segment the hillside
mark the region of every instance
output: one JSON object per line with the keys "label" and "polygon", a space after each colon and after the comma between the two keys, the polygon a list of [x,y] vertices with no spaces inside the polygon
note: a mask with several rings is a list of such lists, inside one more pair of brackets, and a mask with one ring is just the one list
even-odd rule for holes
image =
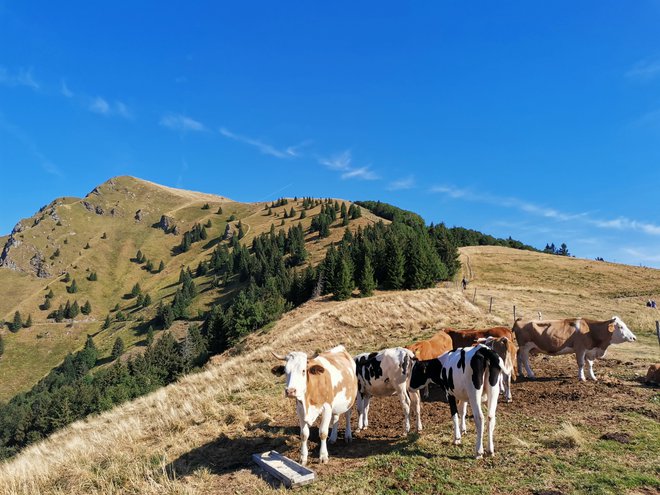
{"label": "hillside", "polygon": [[[409,343],[443,326],[472,327],[511,323],[513,304],[523,316],[535,317],[538,310],[546,317],[581,315],[604,318],[619,314],[637,335],[639,342],[612,347],[606,359],[596,363],[597,383],[577,384],[574,357],[533,358],[532,364],[541,379],[513,384],[513,404],[499,404],[496,437],[497,457],[478,461],[471,458],[474,433],[471,423],[463,448],[451,445],[449,412],[445,403],[423,403],[424,433],[404,439],[400,435],[400,407],[393,398],[373,400],[370,429],[358,435],[353,444],[330,446],[330,464],[312,464],[320,479],[304,493],[540,493],[656,493],[660,488],[657,459],[660,454],[660,404],[658,391],[641,385],[639,379],[650,363],[658,360],[657,342],[652,326],[659,313],[644,307],[645,294],[660,293],[660,271],[491,247],[461,248],[462,267],[471,281],[466,292],[449,283],[445,287],[416,291],[381,293],[369,298],[339,302],[323,299],[309,302],[287,314],[273,326],[247,338],[238,349],[213,358],[204,372],[191,375],[154,393],[68,427],[0,466],[1,493],[273,493],[273,488],[250,467],[249,454],[275,448],[296,458],[298,449],[298,427],[291,403],[282,399],[282,381],[269,374],[273,363],[270,351],[324,349],[341,342],[353,353]],[[311,455],[318,456],[317,433],[312,430]],[[626,443],[600,439],[606,432]],[[487,313],[491,295],[494,300],[492,314]]]}
{"label": "hillside", "polygon": [[[0,360],[0,403],[29,388],[63,360],[67,354],[82,347],[88,334],[92,336],[103,357],[107,357],[116,338],[121,337],[129,349],[139,349],[146,337],[143,323],[153,319],[159,301],[172,301],[182,267],[194,270],[199,264],[208,262],[214,248],[220,244],[228,224],[237,235],[239,222],[243,224],[245,235],[240,242],[249,245],[254,237],[269,231],[272,225],[281,230],[300,223],[306,231],[323,206],[319,204],[306,210],[306,218],[299,219],[303,201],[289,200],[288,204],[273,208],[270,216],[266,210],[271,203],[239,203],[225,197],[171,188],[131,177],[116,177],[97,187],[82,199],[68,197],[56,199],[31,217],[19,221],[10,236],[1,238],[3,249],[0,258],[0,284],[10,289],[0,301],[0,320],[11,322],[17,310],[25,320],[31,314],[33,325],[11,334],[4,325],[0,331],[5,348]],[[191,315],[206,311],[226,294],[225,289],[213,290],[213,274],[195,278],[199,293],[189,308]],[[339,240],[344,232],[340,219],[331,228],[328,237],[321,239],[309,232],[305,240],[310,262],[315,264],[322,259],[329,244]],[[56,322],[47,315],[68,301],[77,301],[80,307],[88,300],[92,309],[91,314]],[[193,243],[187,252],[176,252],[185,233],[197,225],[206,225],[207,241]],[[127,295],[137,282],[153,303],[142,309]],[[375,222],[377,218],[365,209],[363,217],[350,221],[349,228],[353,230]],[[147,263],[137,263],[135,257],[138,250],[154,265],[151,271],[145,269]],[[77,293],[67,293],[66,273],[77,285]],[[54,292],[48,310],[42,308],[50,289]],[[295,219],[283,217],[292,207],[298,212]],[[116,305],[127,321],[115,321]],[[113,321],[109,328],[103,329],[104,320],[110,313]],[[179,327],[178,335],[185,335],[187,324]],[[159,225],[164,216],[169,233]],[[97,281],[88,280],[93,272],[97,275]],[[165,269],[157,272],[161,260]]]}

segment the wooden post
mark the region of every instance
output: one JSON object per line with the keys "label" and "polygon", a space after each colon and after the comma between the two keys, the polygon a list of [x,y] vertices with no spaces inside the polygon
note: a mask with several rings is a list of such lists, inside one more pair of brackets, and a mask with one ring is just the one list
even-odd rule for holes
{"label": "wooden post", "polygon": [[658,340],[659,346],[660,344],[660,321],[656,320],[656,333]]}
{"label": "wooden post", "polygon": [[516,305],[514,305],[513,308],[513,313],[514,323],[516,320]]}
{"label": "wooden post", "polygon": [[490,299],[489,308],[489,313],[491,313],[492,309],[493,298],[491,295]]}
{"label": "wooden post", "polygon": [[476,294],[477,290],[475,286],[473,297],[473,305],[475,302],[476,298]]}

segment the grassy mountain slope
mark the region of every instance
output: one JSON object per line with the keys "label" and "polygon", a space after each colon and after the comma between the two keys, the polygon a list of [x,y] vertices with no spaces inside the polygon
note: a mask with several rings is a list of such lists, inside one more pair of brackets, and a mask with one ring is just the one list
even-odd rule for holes
{"label": "grassy mountain slope", "polygon": [[[170,188],[132,177],[116,177],[99,186],[84,198],[58,198],[32,217],[20,221],[12,234],[13,239],[0,268],[0,284],[11,289],[0,301],[0,319],[11,321],[16,310],[25,318],[32,314],[33,326],[12,334],[5,327],[0,330],[5,343],[5,353],[0,359],[0,401],[8,399],[20,391],[28,389],[62,360],[68,352],[78,349],[83,345],[87,334],[95,335],[96,346],[108,355],[115,339],[120,336],[128,346],[139,344],[146,338],[139,322],[151,319],[160,300],[171,301],[181,268],[190,267],[193,271],[200,261],[206,261],[225,231],[229,219],[233,214],[232,229],[236,231],[238,220],[244,224],[245,236],[241,242],[251,243],[253,237],[269,230],[273,223],[278,230],[301,222],[306,229],[320,210],[320,205],[307,211],[307,218],[298,220],[302,202],[290,200],[288,205],[272,209],[274,215],[266,216],[265,203],[239,203],[220,196]],[[89,316],[80,315],[72,321],[55,322],[46,315],[68,300],[77,300],[80,306],[88,299],[93,310]],[[191,313],[207,309],[224,295],[221,291],[211,290],[211,277],[207,276],[196,279],[200,294],[191,306]],[[319,240],[312,234],[306,240],[311,262],[319,261],[329,244],[340,239],[344,231],[338,220],[329,237]],[[202,224],[211,221],[207,240],[193,244],[189,251],[176,254],[174,248],[181,243],[182,235],[197,223]],[[136,308],[134,299],[124,297],[137,282],[152,298],[154,304],[144,309]],[[132,261],[139,249],[151,261],[155,271],[162,259],[166,267],[161,273],[148,273],[142,265]],[[104,320],[117,303],[129,321],[115,323],[108,329],[101,329]],[[178,234],[167,233],[156,226],[163,215],[171,218],[178,230]],[[350,222],[351,230],[377,220],[365,209],[363,217]],[[61,281],[67,272],[76,281],[79,292],[69,295],[66,288],[71,284]],[[49,290],[54,293],[50,310],[40,310]],[[293,206],[299,214],[294,218],[283,220],[284,210],[290,211]],[[98,281],[87,280],[91,272],[97,272]],[[48,276],[40,278],[36,274],[39,266]],[[180,333],[185,334],[185,324]]]}
{"label": "grassy mountain slope", "polygon": [[[660,271],[594,262],[491,247],[462,248],[463,267],[471,282],[465,292],[453,286],[419,291],[380,293],[373,297],[339,302],[324,300],[311,301],[287,314],[271,328],[248,337],[241,347],[212,359],[206,370],[99,416],[76,423],[0,465],[0,493],[271,493],[274,489],[250,467],[249,454],[275,448],[295,458],[298,454],[297,422],[291,402],[282,399],[282,382],[269,373],[274,363],[269,351],[324,349],[341,342],[353,353],[412,342],[443,326],[468,327],[510,323],[513,304],[523,316],[535,317],[538,310],[546,317],[582,315],[605,318],[618,313],[636,333],[640,342],[612,347],[607,359],[597,363],[598,383],[577,384],[574,357],[534,358],[532,363],[541,380],[514,384],[514,403],[499,405],[496,437],[498,456],[478,462],[471,458],[474,439],[473,423],[462,447],[451,446],[449,413],[446,404],[431,402],[423,404],[425,431],[418,437],[401,438],[400,407],[394,398],[373,400],[370,429],[357,435],[353,444],[330,446],[330,464],[313,466],[320,478],[304,491],[311,493],[527,493],[545,490],[600,493],[649,493],[660,489],[657,458],[660,454],[660,406],[658,392],[640,385],[638,378],[650,363],[658,359],[656,337],[651,333],[657,312],[644,307],[645,294],[629,295],[631,285],[657,295],[660,287]],[[604,433],[616,433],[628,443],[600,439]],[[312,456],[318,456],[317,435],[312,431]],[[487,313],[491,295],[494,299],[493,313]],[[631,273],[641,281],[631,282]]]}

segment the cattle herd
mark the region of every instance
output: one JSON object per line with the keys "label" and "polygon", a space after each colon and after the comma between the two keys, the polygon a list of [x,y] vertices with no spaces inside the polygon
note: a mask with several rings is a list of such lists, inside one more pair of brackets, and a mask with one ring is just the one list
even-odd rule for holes
{"label": "cattle herd", "polygon": [[420,392],[427,391],[428,384],[435,384],[449,405],[454,428],[454,444],[461,444],[461,434],[466,432],[467,404],[471,407],[477,433],[475,455],[478,459],[484,455],[482,401],[486,402],[488,425],[488,439],[487,454],[494,455],[494,432],[498,399],[501,390],[508,402],[512,402],[511,381],[518,373],[523,376],[523,366],[529,379],[536,378],[529,364],[529,353],[542,353],[550,355],[575,354],[578,366],[578,380],[585,381],[584,365],[587,360],[589,378],[596,380],[593,370],[593,360],[604,356],[609,344],[635,341],[636,337],[619,317],[601,321],[580,318],[525,322],[516,319],[512,329],[501,327],[479,330],[442,329],[431,338],[405,347],[398,347],[351,356],[341,344],[325,352],[310,356],[302,352],[291,352],[285,356],[273,355],[285,363],[271,369],[275,375],[286,375],[285,397],[295,399],[301,434],[301,463],[307,464],[309,428],[320,417],[320,462],[328,462],[327,437],[331,425],[330,442],[336,442],[340,414],[344,414],[346,422],[345,441],[351,442],[351,415],[353,403],[357,403],[358,431],[368,427],[370,399],[375,396],[398,396],[404,412],[404,433],[410,432],[410,410],[414,408],[417,432],[422,430],[420,413],[421,403]]}

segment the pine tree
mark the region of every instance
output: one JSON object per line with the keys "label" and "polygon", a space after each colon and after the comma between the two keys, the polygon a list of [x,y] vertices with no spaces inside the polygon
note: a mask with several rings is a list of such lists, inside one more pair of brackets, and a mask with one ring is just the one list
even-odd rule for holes
{"label": "pine tree", "polygon": [[97,281],[98,277],[97,278],[97,273],[94,271],[93,271],[89,274],[88,279],[90,281]]}
{"label": "pine tree", "polygon": [[350,264],[346,256],[341,257],[339,267],[339,272],[337,278],[337,285],[335,293],[335,300],[345,300],[351,297],[354,286],[353,273],[352,275]]}
{"label": "pine tree", "polygon": [[70,307],[69,311],[69,315],[67,317],[72,319],[76,317],[80,313],[80,309],[78,304],[76,300]]}
{"label": "pine tree", "polygon": [[112,323],[110,315],[108,314],[106,317],[106,318],[102,327],[102,329],[106,329],[110,327],[111,323]]}
{"label": "pine tree", "polygon": [[56,323],[57,322],[58,323],[63,321],[64,317],[64,308],[61,303],[56,311],[55,311],[53,316]]}
{"label": "pine tree", "polygon": [[92,308],[90,303],[88,299],[81,308],[81,313],[85,315],[89,315],[91,313],[92,309]]}
{"label": "pine tree", "polygon": [[152,325],[149,325],[147,332],[146,343],[147,346],[151,346],[154,340],[154,331]]}
{"label": "pine tree", "polygon": [[10,331],[14,332],[15,333],[19,331],[22,328],[23,324],[21,316],[19,311],[16,311],[14,316],[13,321],[9,326]]}
{"label": "pine tree", "polygon": [[50,289],[49,293],[45,296],[46,298],[51,299],[54,297],[54,294],[52,289]]}
{"label": "pine tree", "polygon": [[306,211],[303,209],[301,212],[300,217],[298,218],[302,219],[306,218]]}
{"label": "pine tree", "polygon": [[367,297],[372,295],[376,285],[374,277],[375,274],[371,262],[370,257],[365,255],[363,267],[362,272],[359,283],[359,288],[362,296]]}
{"label": "pine tree", "polygon": [[107,239],[107,234],[104,232],[101,237],[101,239]]}
{"label": "pine tree", "polygon": [[398,240],[394,235],[390,235],[386,245],[386,258],[387,260],[385,286],[389,289],[394,290],[398,290],[403,288],[405,281],[405,260],[403,252]]}
{"label": "pine tree", "polygon": [[144,297],[142,293],[138,294],[135,305],[136,307],[140,307],[142,306],[144,301]]}
{"label": "pine tree", "polygon": [[152,273],[153,271],[153,262],[150,260],[148,260],[145,265],[145,269],[148,273]]}
{"label": "pine tree", "polygon": [[138,263],[142,263],[143,257],[144,256],[140,249],[138,250],[135,257],[135,261]]}
{"label": "pine tree", "polygon": [[289,213],[289,217],[292,218],[294,218],[296,214],[296,212],[294,208],[295,207],[291,207],[291,209]]}
{"label": "pine tree", "polygon": [[66,283],[70,282],[71,278],[69,273],[67,272],[64,277],[62,281],[65,283]]}
{"label": "pine tree", "polygon": [[47,310],[51,308],[51,299],[47,297],[46,297],[41,307],[42,310]]}
{"label": "pine tree", "polygon": [[217,211],[216,214],[221,215],[223,212],[222,207],[219,206]]}
{"label": "pine tree", "polygon": [[208,234],[204,225],[201,229],[200,234],[200,238],[201,240],[205,240],[208,238]]}
{"label": "pine tree", "polygon": [[152,300],[151,296],[147,293],[144,297],[143,304],[142,302],[142,307],[146,308],[147,307],[152,304]]}
{"label": "pine tree", "polygon": [[130,294],[133,298],[137,297],[140,293],[141,295],[141,288],[138,282],[133,287]]}
{"label": "pine tree", "polygon": [[124,343],[121,337],[117,337],[113,346],[113,348],[111,354],[111,359],[114,360],[118,359],[124,352]]}
{"label": "pine tree", "polygon": [[165,266],[164,262],[161,260],[159,264],[158,271],[158,273],[162,272],[164,270]]}
{"label": "pine tree", "polygon": [[168,305],[164,307],[162,317],[162,324],[164,329],[166,329],[170,328],[173,322],[175,317],[174,314],[172,307]]}
{"label": "pine tree", "polygon": [[210,207],[209,203],[205,203],[202,207],[202,210],[206,210],[210,209]]}
{"label": "pine tree", "polygon": [[23,326],[26,328],[30,328],[32,325],[32,319],[31,314],[29,314],[27,319]]}
{"label": "pine tree", "polygon": [[118,302],[114,307],[112,311],[115,312],[120,310],[120,306]]}
{"label": "pine tree", "polygon": [[75,279],[73,279],[71,285],[67,287],[67,292],[71,294],[77,293],[78,291],[78,289],[77,284]]}
{"label": "pine tree", "polygon": [[205,225],[206,228],[210,228],[212,227],[212,223],[211,219],[208,219]]}
{"label": "pine tree", "polygon": [[84,248],[85,249],[90,249],[91,246],[90,246],[89,242],[87,242]]}

